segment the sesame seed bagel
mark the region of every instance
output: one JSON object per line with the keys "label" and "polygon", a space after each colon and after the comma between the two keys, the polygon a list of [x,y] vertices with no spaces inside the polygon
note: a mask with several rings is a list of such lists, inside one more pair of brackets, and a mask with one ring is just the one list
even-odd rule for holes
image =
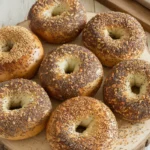
{"label": "sesame seed bagel", "polygon": [[19,140],[28,138],[34,136],[40,132],[45,128],[51,109],[52,108],[50,100],[47,94],[42,87],[32,81],[24,79],[13,79],[11,80],[0,83],[0,137],[5,139],[14,140]]}
{"label": "sesame seed bagel", "polygon": [[79,0],[38,0],[32,7],[29,12],[28,19],[31,20],[30,25],[31,30],[34,32],[38,35],[43,39],[50,43],[60,44],[61,43],[66,43],[73,40],[74,39],[78,36],[84,27],[86,23],[86,14],[84,9]]}
{"label": "sesame seed bagel", "polygon": [[117,123],[115,117],[109,108],[103,103],[93,98],[80,96],[82,97],[76,97],[68,100],[64,102],[55,109],[50,117],[50,119],[47,126],[47,139],[50,145],[50,148],[54,150],[110,150],[112,145],[117,138],[118,136],[118,128]]}
{"label": "sesame seed bagel", "polygon": [[118,12],[109,12],[105,13],[102,13],[98,14],[90,20],[86,26],[83,31],[83,37],[84,45],[96,54],[97,57],[99,58],[103,65],[110,67],[114,66],[115,65],[119,62],[125,60],[127,60],[137,58],[140,56],[145,48],[146,44],[146,38],[145,33],[142,27],[138,21],[136,19],[129,15],[124,13]]}
{"label": "sesame seed bagel", "polygon": [[40,67],[39,72],[39,78],[43,87],[47,90],[50,95],[56,99],[63,100],[73,97],[78,96],[90,96],[95,94],[99,88],[101,84],[103,75],[103,71],[102,66],[97,57],[91,52],[87,49],[83,47],[72,44],[66,44],[59,47],[55,50],[47,55],[44,59]]}
{"label": "sesame seed bagel", "polygon": [[22,27],[18,26],[7,26],[9,27],[4,27],[0,29],[0,82],[12,79],[13,78],[29,78],[33,77],[39,66],[43,58],[44,51],[43,50],[41,43],[35,35],[33,34],[28,30]]}
{"label": "sesame seed bagel", "polygon": [[128,121],[137,122],[150,118],[150,110],[149,112],[150,106],[150,63],[147,62],[143,60],[127,60],[129,61],[125,61],[121,62],[115,66],[110,74],[106,79],[104,83],[104,100],[109,107],[115,112]]}

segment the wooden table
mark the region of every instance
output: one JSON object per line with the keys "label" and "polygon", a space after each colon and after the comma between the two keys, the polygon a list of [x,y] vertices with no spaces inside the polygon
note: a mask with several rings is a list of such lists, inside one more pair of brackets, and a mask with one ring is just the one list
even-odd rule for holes
{"label": "wooden table", "polygon": [[[86,9],[86,11],[91,12],[97,12],[95,13],[102,11],[100,12],[104,11],[103,12],[109,11],[109,9],[102,5],[98,2],[95,0],[81,0],[81,1],[85,7]],[[16,150],[13,147],[13,145],[9,145],[11,144],[5,140],[1,140],[2,144],[1,146],[0,144],[0,150],[8,149],[8,146],[10,150]],[[26,2],[28,2],[28,7],[25,8],[28,9],[24,11],[28,12],[29,7],[30,9],[29,5],[30,7],[34,2],[36,0],[27,0],[29,1],[19,0],[22,1],[22,3],[17,3],[20,5],[25,5]],[[28,14],[27,13],[25,14],[24,14],[21,16],[22,15],[18,16],[23,18],[19,18],[15,20],[20,20],[20,21],[25,19],[26,17],[24,16]],[[148,33],[147,34],[148,38],[147,42],[150,50],[150,34]],[[10,24],[10,22],[6,23],[8,22],[2,23],[0,19],[0,26]],[[1,1],[5,1],[6,0],[1,0],[0,3],[0,10],[1,8]],[[12,20],[11,22],[13,22],[12,24],[18,23]],[[145,148],[148,150],[148,149],[150,150],[150,147]],[[12,19],[14,18],[10,18],[12,17],[10,16],[9,15],[10,19]],[[14,4],[14,1],[18,1],[18,0],[14,0],[13,2]],[[9,1],[10,4],[12,1]],[[8,5],[11,6],[11,5],[12,4]],[[8,13],[11,14],[11,12]],[[13,148],[10,148],[11,147]]]}
{"label": "wooden table", "polygon": [[[26,19],[27,14],[29,10],[32,5],[36,0],[0,0],[0,8],[1,12],[0,21],[0,28],[1,26],[10,25],[14,25]],[[81,1],[84,5],[87,11],[90,12],[98,12],[99,8],[103,9],[102,5],[101,7],[100,4],[95,0],[81,0]]]}

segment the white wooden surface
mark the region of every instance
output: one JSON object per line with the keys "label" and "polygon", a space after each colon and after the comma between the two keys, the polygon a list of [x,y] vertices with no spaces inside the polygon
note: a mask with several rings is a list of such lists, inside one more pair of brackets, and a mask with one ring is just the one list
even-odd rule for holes
{"label": "white wooden surface", "polygon": [[[32,5],[36,0],[0,0],[0,27],[2,26],[11,25],[15,25],[15,24],[24,20],[25,20],[29,10]],[[80,0],[83,4],[88,12],[98,12],[100,4],[95,0]],[[102,9],[106,11],[106,7],[101,6],[101,10]]]}
{"label": "white wooden surface", "polygon": [[[8,25],[14,25],[21,21],[25,20],[29,10],[32,5],[36,0],[0,0],[0,27]],[[104,6],[100,4],[95,0],[79,0],[82,2],[86,9],[86,11],[93,12],[99,12],[100,10],[102,11],[106,11],[110,10],[108,9]],[[148,43],[150,47],[150,35],[148,38]],[[146,148],[146,150],[150,150],[150,146]],[[4,150],[1,148],[0,146],[0,150]]]}
{"label": "white wooden surface", "polygon": [[29,10],[32,5],[36,0],[0,0],[0,26],[9,25],[14,25],[19,22],[25,20],[26,17]]}

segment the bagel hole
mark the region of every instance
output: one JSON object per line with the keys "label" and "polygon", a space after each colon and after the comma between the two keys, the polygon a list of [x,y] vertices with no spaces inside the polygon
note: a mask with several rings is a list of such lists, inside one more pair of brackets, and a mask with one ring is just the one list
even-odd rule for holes
{"label": "bagel hole", "polygon": [[43,16],[46,17],[52,17],[59,16],[65,12],[69,10],[69,5],[65,3],[56,2],[52,5],[49,5],[51,6],[44,11],[43,12]]}
{"label": "bagel hole", "polygon": [[52,12],[52,16],[55,17],[53,16],[58,16],[62,14],[64,12],[68,11],[69,9],[68,5],[63,3],[61,4],[60,4],[54,7],[54,8]]}
{"label": "bagel hole", "polygon": [[2,46],[1,50],[2,48],[2,52],[10,52],[13,47],[13,44],[10,42],[9,42],[3,46]]}
{"label": "bagel hole", "polygon": [[69,59],[67,60],[67,64],[64,69],[64,70],[66,74],[70,74],[76,71],[77,69],[78,71],[79,65],[79,60],[75,58],[71,58],[73,59]]}
{"label": "bagel hole", "polygon": [[28,93],[17,93],[17,95],[15,91],[14,93],[11,93],[11,95],[7,101],[6,105],[4,106],[7,110],[14,111],[12,110],[17,110],[21,109],[25,107],[31,102],[33,101],[33,96]]}
{"label": "bagel hole", "polygon": [[111,38],[111,39],[116,40],[121,39],[125,34],[126,36],[127,31],[123,30],[125,29],[117,28],[111,28],[113,29],[110,28],[106,30],[105,29],[105,34]]}
{"label": "bagel hole", "polygon": [[120,39],[122,37],[120,35],[116,34],[112,33],[114,32],[109,32],[109,36],[114,40]]}
{"label": "bagel hole", "polygon": [[89,127],[92,121],[93,121],[93,117],[90,117],[82,121],[81,122],[80,124],[76,126],[76,132],[81,133],[85,132]]}
{"label": "bagel hole", "polygon": [[75,64],[71,65],[70,62],[66,68],[65,67],[65,72],[66,74],[70,74],[74,72],[75,68]]}
{"label": "bagel hole", "polygon": [[66,74],[70,74],[74,72],[74,68],[67,68],[65,71]]}
{"label": "bagel hole", "polygon": [[71,58],[64,58],[64,60],[58,63],[59,66],[63,73],[67,74],[71,74],[77,71],[78,71],[80,63],[80,60],[78,58],[74,57],[69,57]]}
{"label": "bagel hole", "polygon": [[126,84],[127,92],[128,97],[133,98],[133,100],[137,100],[140,99],[136,97],[138,96],[138,97],[146,94],[148,83],[146,75],[141,73],[134,73],[136,74],[132,73],[134,74],[130,74],[127,76],[127,80]]}
{"label": "bagel hole", "polygon": [[80,125],[76,128],[76,132],[81,133],[82,133],[88,128]]}
{"label": "bagel hole", "polygon": [[132,88],[131,89],[134,94],[139,94],[140,92],[140,87],[139,87],[135,85],[134,85],[130,87]]}
{"label": "bagel hole", "polygon": [[9,110],[14,110],[23,108],[22,107],[22,105],[20,101],[19,103],[14,104],[16,103],[11,103],[9,107]]}

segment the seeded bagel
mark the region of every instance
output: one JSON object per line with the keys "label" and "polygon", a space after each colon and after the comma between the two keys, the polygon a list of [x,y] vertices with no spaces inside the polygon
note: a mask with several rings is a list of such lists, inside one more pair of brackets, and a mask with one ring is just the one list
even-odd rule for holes
{"label": "seeded bagel", "polygon": [[0,83],[0,138],[2,138],[12,140],[19,140],[28,138],[32,137],[36,135],[44,129],[45,127],[52,108],[50,100],[47,94],[41,86],[32,81],[24,79],[12,79],[12,80]]}
{"label": "seeded bagel", "polygon": [[129,15],[124,13],[118,12],[105,12],[107,13],[102,13],[98,14],[90,20],[86,26],[83,31],[83,41],[85,46],[96,54],[96,55],[100,60],[104,66],[112,67],[113,66],[120,62],[120,61],[133,59],[137,58],[141,55],[144,50],[146,46],[146,36],[144,31],[142,27],[138,21],[136,19]]}
{"label": "seeded bagel", "polygon": [[46,132],[48,141],[52,150],[107,150],[111,150],[111,146],[117,138],[118,136],[118,128],[117,123],[115,117],[108,107],[103,103],[93,98],[80,96],[81,97],[76,97],[68,100],[64,102],[55,109],[50,117],[50,119],[48,123]]}
{"label": "seeded bagel", "polygon": [[61,43],[66,43],[70,41],[71,41],[78,36],[84,27],[86,23],[86,14],[84,9],[79,0],[38,0],[32,7],[29,12],[28,19],[31,21],[30,26],[33,32],[34,32],[43,39],[50,43],[60,44]]}
{"label": "seeded bagel", "polygon": [[47,91],[48,92],[50,96],[54,97],[55,99],[64,100],[72,97],[79,96],[86,96],[93,95],[96,93],[100,86],[102,81],[103,75],[103,71],[102,66],[98,59],[92,52],[85,48],[84,47],[72,44],[64,44],[48,54],[44,59],[40,67],[39,72],[39,78],[42,85]]}
{"label": "seeded bagel", "polygon": [[125,61],[121,62],[115,66],[110,74],[106,79],[104,83],[104,100],[107,105],[115,112],[125,119],[132,122],[138,122],[150,118],[150,110],[149,112],[150,104],[150,63],[143,60],[128,60],[130,61]]}
{"label": "seeded bagel", "polygon": [[15,78],[28,78],[26,79],[32,78],[35,74],[43,58],[44,52],[42,45],[38,38],[32,33],[28,30],[23,27],[17,26],[7,26],[9,27],[4,27],[0,29],[0,82],[9,80]]}

